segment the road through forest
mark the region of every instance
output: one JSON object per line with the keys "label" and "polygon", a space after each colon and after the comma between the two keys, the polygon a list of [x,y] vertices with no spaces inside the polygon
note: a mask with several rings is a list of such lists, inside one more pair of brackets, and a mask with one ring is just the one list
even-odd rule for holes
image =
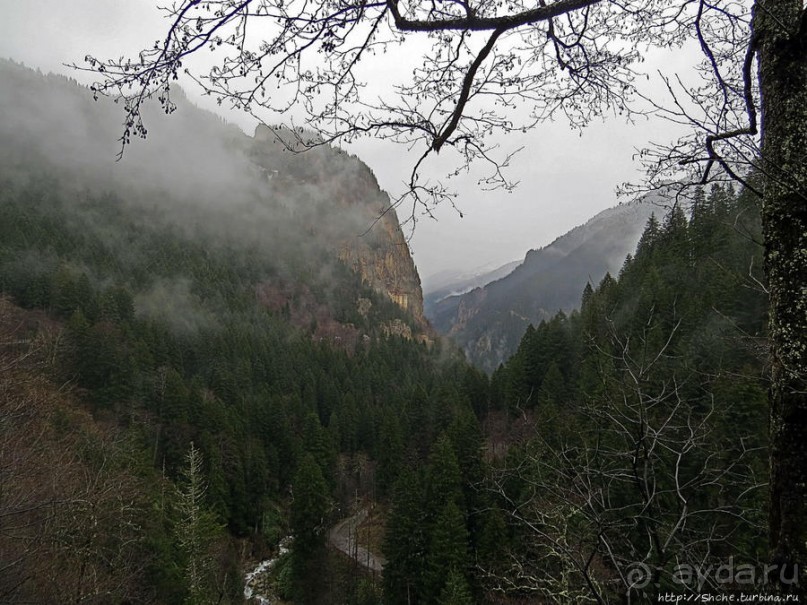
{"label": "road through forest", "polygon": [[374,572],[382,572],[386,561],[383,555],[371,553],[365,546],[357,543],[357,529],[368,516],[368,509],[362,509],[353,515],[339,522],[329,531],[328,538],[331,545],[341,552],[354,559],[361,565]]}

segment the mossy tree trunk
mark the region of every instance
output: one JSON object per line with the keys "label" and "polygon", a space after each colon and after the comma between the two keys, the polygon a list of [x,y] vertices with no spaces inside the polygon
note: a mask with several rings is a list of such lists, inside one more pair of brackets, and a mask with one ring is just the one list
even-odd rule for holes
{"label": "mossy tree trunk", "polygon": [[[770,577],[785,591],[806,591],[804,569],[807,564],[807,406],[807,15],[801,0],[757,0],[755,4],[755,33],[757,37],[760,85],[763,102],[762,129],[762,165],[765,176],[763,217],[766,269],[770,293],[771,385],[771,426],[770,532],[772,561],[778,568]],[[792,584],[794,566],[798,566],[801,580],[799,589]]]}

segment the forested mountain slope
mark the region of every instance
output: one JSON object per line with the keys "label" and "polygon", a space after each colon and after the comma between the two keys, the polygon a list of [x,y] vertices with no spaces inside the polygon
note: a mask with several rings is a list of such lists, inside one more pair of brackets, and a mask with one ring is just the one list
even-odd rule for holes
{"label": "forested mountain slope", "polygon": [[[527,330],[515,355],[491,377],[491,403],[502,410],[488,414],[485,425],[492,464],[487,492],[495,494],[500,551],[483,582],[506,594],[535,597],[538,602],[651,602],[666,592],[697,600],[699,593],[766,592],[766,526],[768,477],[766,291],[762,284],[759,205],[757,196],[719,188],[698,197],[690,210],[675,208],[661,220],[650,219],[635,251],[616,276],[607,275],[596,287],[586,287],[580,311],[558,315]],[[710,571],[721,565],[745,571],[730,581]],[[786,582],[796,582],[789,572]]]}
{"label": "forested mountain slope", "polygon": [[[339,150],[324,146],[304,154],[292,152],[295,140],[287,130],[260,127],[253,138],[188,103],[180,91],[174,92],[180,107],[171,117],[154,115],[155,125],[146,142],[135,140],[116,163],[122,127],[111,101],[93,103],[90,91],[60,76],[43,76],[10,62],[0,62],[0,157],[6,175],[14,175],[15,168],[29,170],[33,166],[61,183],[97,195],[112,195],[111,206],[137,221],[163,224],[214,243],[239,241],[264,257],[275,273],[267,299],[287,300],[303,266],[310,272],[323,256],[330,257],[320,276],[309,276],[327,288],[327,265],[338,257],[360,274],[364,282],[401,306],[415,322],[415,332],[426,332],[420,281],[393,211],[381,214],[390,202],[365,164]],[[76,221],[83,219],[82,208],[78,206]]]}
{"label": "forested mountain slope", "polygon": [[[620,273],[584,290],[581,311],[562,314],[527,330],[515,355],[489,378],[431,338],[418,315],[418,282],[384,245],[395,242],[393,222],[369,240],[348,239],[384,199],[366,168],[346,155],[322,147],[311,156],[277,154],[265,131],[253,139],[186,105],[146,147],[131,146],[124,163],[111,163],[95,137],[117,126],[73,84],[3,63],[0,95],[0,537],[0,601],[12,603],[241,603],[245,561],[277,555],[282,538],[291,535],[290,552],[279,558],[269,579],[276,594],[298,605],[332,603],[352,605],[624,602],[628,593],[649,600],[657,589],[692,594],[735,590],[708,577],[700,585],[680,586],[673,571],[681,563],[713,568],[729,560],[755,565],[764,557],[765,446],[764,375],[766,296],[760,284],[759,215],[753,197],[718,188],[699,198],[688,216],[679,208],[660,221],[652,220]],[[381,577],[327,547],[328,529],[356,513],[356,506],[370,508],[380,525],[359,537],[387,560]],[[647,584],[631,583],[635,564],[651,572]]]}
{"label": "forested mountain slope", "polygon": [[480,270],[469,273],[454,271],[444,271],[423,280],[424,300],[427,315],[431,317],[431,309],[443,300],[450,297],[459,296],[475,288],[483,287],[510,274],[523,261],[518,260],[509,262],[492,270]]}
{"label": "forested mountain slope", "polygon": [[548,319],[560,310],[568,312],[578,307],[580,294],[587,283],[598,283],[606,273],[618,270],[627,254],[632,252],[647,220],[652,213],[664,214],[664,208],[656,199],[646,198],[640,201],[621,205],[604,211],[542,248],[529,251],[523,262],[504,277],[461,295],[447,297],[427,307],[429,319],[439,332],[447,335],[462,348],[471,362],[490,372],[514,353],[528,325]]}
{"label": "forested mountain slope", "polygon": [[473,415],[464,384],[476,375],[432,341],[421,314],[419,281],[392,212],[364,237],[386,200],[366,166],[339,151],[320,147],[310,155],[285,154],[260,133],[254,140],[186,103],[144,143],[132,143],[121,162],[114,162],[118,125],[107,107],[93,103],[89,91],[59,77],[43,76],[7,62],[0,64],[0,300],[2,304],[2,496],[0,537],[0,601],[52,603],[66,586],[73,602],[240,602],[243,559],[269,552],[285,534],[296,536],[283,590],[298,602],[325,602],[356,590],[360,577],[348,576],[325,560],[324,531],[357,496],[383,495],[404,464],[424,460],[437,437],[458,416]]}

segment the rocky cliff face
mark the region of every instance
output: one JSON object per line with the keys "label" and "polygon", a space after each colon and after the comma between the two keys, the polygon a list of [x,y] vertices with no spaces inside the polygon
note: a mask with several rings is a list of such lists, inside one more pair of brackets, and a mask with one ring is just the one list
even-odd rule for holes
{"label": "rocky cliff face", "polygon": [[[331,249],[346,266],[359,275],[365,283],[388,298],[413,317],[417,331],[430,332],[423,310],[423,297],[420,280],[406,240],[394,210],[389,208],[389,198],[380,188],[370,169],[356,157],[328,146],[318,147],[299,153],[303,146],[298,137],[284,130],[272,130],[260,125],[256,130],[250,154],[271,187],[281,189],[285,198],[295,199],[295,212],[307,214],[311,223],[309,233]],[[403,333],[392,325],[390,333]]]}
{"label": "rocky cliff face", "polygon": [[406,241],[396,216],[388,211],[378,220],[368,237],[359,237],[343,242],[339,252],[340,259],[354,271],[360,275],[363,280],[377,291],[385,294],[400,307],[411,314],[421,328],[426,328],[426,322],[423,312],[423,299],[420,280]]}

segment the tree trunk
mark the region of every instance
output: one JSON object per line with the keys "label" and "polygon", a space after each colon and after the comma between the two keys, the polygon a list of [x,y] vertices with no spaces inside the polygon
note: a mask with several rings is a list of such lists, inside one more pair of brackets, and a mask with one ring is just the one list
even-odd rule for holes
{"label": "tree trunk", "polygon": [[765,177],[763,216],[766,270],[770,293],[771,386],[770,459],[770,544],[773,564],[777,566],[768,576],[782,591],[804,593],[807,544],[807,18],[801,0],[756,0],[754,25],[758,48],[759,76],[762,98],[762,166]]}

